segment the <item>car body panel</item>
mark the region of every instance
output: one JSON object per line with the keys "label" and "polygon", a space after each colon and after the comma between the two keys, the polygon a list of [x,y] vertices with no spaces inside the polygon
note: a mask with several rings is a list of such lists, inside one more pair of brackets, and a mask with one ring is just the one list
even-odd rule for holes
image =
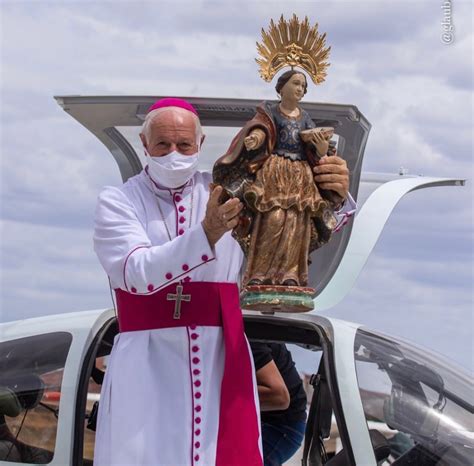
{"label": "car body panel", "polygon": [[[354,345],[356,333],[362,328],[359,324],[317,315],[276,313],[272,316],[250,311],[244,311],[244,320],[249,339],[295,343],[310,349],[323,351],[328,376],[332,402],[338,423],[343,448],[350,450],[349,457],[354,459],[355,464],[377,465],[371,442],[368,429],[375,428],[383,432],[383,424],[367,424],[359,388],[354,355]],[[83,422],[77,423],[80,393],[84,393],[84,367],[90,363],[91,351],[97,343],[97,338],[116,317],[114,309],[107,309],[48,316],[0,324],[1,341],[14,341],[25,337],[56,332],[69,332],[73,338],[64,369],[54,458],[50,465],[75,465],[74,456],[82,453],[82,447],[77,442],[76,428],[83,429]],[[439,358],[435,353],[424,351],[427,359]],[[0,460],[0,464],[20,464]],[[389,341],[399,341],[388,336],[383,336]],[[460,380],[467,380],[465,375],[460,374]]]}

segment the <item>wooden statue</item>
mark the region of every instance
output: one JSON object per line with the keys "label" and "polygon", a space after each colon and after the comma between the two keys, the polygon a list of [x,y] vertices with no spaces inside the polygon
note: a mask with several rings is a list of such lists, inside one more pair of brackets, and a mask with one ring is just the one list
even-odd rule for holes
{"label": "wooden statue", "polygon": [[[281,311],[307,311],[313,308],[314,289],[307,287],[309,254],[329,240],[336,223],[333,210],[342,200],[335,192],[319,190],[314,180],[312,169],[321,156],[335,154],[335,148],[330,139],[335,130],[329,127],[317,128],[308,113],[298,105],[307,90],[306,76],[292,68],[279,77],[275,88],[281,99],[278,103],[263,102],[257,108],[256,114],[235,137],[226,154],[216,161],[213,172],[214,182],[223,186],[227,197],[239,197],[245,204],[240,223],[233,231],[234,238],[240,243],[247,260],[243,280],[242,307],[266,312]],[[328,64],[323,61],[330,51],[324,48],[324,36],[318,36],[317,27],[309,28],[308,18],[302,23],[295,16],[287,23],[282,17],[278,28],[271,21],[270,36],[262,31],[265,46],[257,45],[264,60],[257,60],[261,67],[261,76],[269,81],[283,65],[299,66],[305,69],[316,83],[322,82]]]}

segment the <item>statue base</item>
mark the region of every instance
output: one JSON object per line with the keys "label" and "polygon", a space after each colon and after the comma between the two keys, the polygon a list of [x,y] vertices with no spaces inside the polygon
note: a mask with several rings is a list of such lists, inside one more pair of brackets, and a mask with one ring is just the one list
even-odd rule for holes
{"label": "statue base", "polygon": [[308,312],[314,309],[314,300],[315,291],[313,288],[301,287],[293,287],[277,285],[253,285],[244,287],[241,292],[240,299],[241,308],[245,310],[249,310],[261,312],[265,314],[272,314],[276,312],[291,313],[297,313]]}

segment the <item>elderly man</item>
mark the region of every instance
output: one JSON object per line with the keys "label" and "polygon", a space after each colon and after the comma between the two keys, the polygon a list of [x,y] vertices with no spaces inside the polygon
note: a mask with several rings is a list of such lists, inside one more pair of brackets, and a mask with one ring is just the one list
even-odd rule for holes
{"label": "elderly man", "polygon": [[[115,341],[101,393],[94,465],[262,465],[262,460],[258,416],[258,396],[249,348],[244,335],[237,284],[242,262],[241,250],[229,233],[237,224],[242,204],[235,198],[220,205],[221,186],[209,193],[210,175],[196,171],[200,148],[204,140],[196,111],[189,103],[180,99],[162,99],[151,107],[143,125],[141,137],[148,161],[146,168],[119,188],[107,187],[100,194],[96,211],[94,240],[95,250],[115,291],[120,332]],[[335,173],[337,183],[347,184],[347,174]]]}

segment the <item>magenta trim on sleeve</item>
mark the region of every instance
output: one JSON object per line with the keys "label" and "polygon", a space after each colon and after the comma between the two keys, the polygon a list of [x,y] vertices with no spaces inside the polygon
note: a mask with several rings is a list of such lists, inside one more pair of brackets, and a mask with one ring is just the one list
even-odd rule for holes
{"label": "magenta trim on sleeve", "polygon": [[123,277],[124,285],[126,289],[126,291],[129,291],[126,281],[126,271],[125,273],[127,263],[129,258],[133,252],[134,253],[137,250],[143,248],[149,248],[149,246],[138,246],[130,251],[125,260],[123,268]]}
{"label": "magenta trim on sleeve", "polygon": [[[158,286],[152,291],[140,293],[136,292],[133,293],[140,296],[145,296],[154,294],[161,290],[165,287],[172,283],[180,281],[183,276],[188,274],[199,267],[215,260],[215,258],[210,258],[207,262],[203,262],[191,268],[186,271],[179,274],[180,275],[173,276],[173,277],[162,284]],[[124,291],[129,291],[128,289]],[[138,249],[140,248],[135,248]]]}

